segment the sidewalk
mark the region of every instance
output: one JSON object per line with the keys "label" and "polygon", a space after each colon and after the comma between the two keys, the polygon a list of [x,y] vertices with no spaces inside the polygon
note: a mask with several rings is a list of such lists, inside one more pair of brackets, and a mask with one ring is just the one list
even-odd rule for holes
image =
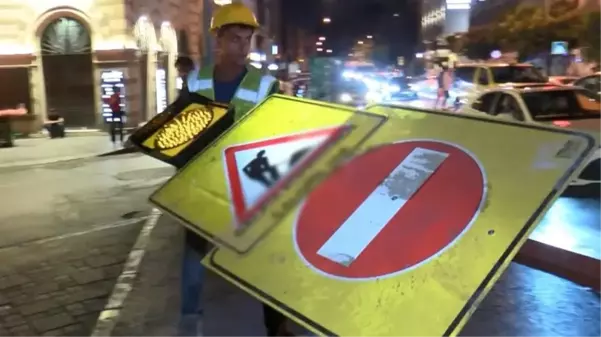
{"label": "sidewalk", "polygon": [[91,157],[119,149],[120,148],[111,143],[108,135],[95,135],[86,136],[75,136],[57,139],[41,138],[34,138],[16,139],[14,148],[0,148],[0,167],[20,166],[44,164],[52,162],[76,159],[80,158]]}

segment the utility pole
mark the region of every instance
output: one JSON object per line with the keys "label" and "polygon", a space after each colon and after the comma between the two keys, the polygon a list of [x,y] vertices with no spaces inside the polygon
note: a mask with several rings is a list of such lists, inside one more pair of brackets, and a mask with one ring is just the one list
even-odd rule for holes
{"label": "utility pole", "polygon": [[213,13],[213,0],[203,0],[202,16],[203,22],[203,32],[202,30],[203,38],[203,53],[201,57],[201,66],[203,67],[207,65],[213,63],[213,45],[212,36],[210,30],[211,21]]}
{"label": "utility pole", "polygon": [[288,32],[287,17],[285,8],[284,1],[280,1],[278,4],[279,8],[279,17],[280,15],[279,21],[280,39],[279,54],[283,57],[280,59],[284,62],[286,74],[288,74],[289,70],[289,64],[291,61],[291,57],[289,57],[290,53],[288,43]]}

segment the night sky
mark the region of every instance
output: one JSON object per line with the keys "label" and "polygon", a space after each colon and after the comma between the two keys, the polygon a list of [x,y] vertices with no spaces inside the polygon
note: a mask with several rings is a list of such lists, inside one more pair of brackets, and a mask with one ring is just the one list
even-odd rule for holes
{"label": "night sky", "polygon": [[[327,37],[327,43],[324,47],[333,49],[338,56],[346,56],[358,39],[365,39],[366,35],[373,35],[375,43],[388,45],[391,63],[399,56],[410,57],[416,53],[416,45],[419,40],[420,0],[282,0],[287,22],[291,25],[301,27],[310,33],[318,36],[322,35]],[[322,17],[330,17],[332,22],[328,24],[322,24]],[[399,16],[394,16],[395,12]]]}

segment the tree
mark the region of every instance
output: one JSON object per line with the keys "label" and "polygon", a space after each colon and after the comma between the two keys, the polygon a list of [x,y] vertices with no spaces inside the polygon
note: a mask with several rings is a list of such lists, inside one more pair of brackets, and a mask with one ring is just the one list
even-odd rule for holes
{"label": "tree", "polygon": [[528,54],[537,52],[546,41],[545,30],[540,28],[544,26],[545,18],[543,8],[523,5],[518,7],[506,14],[498,25],[496,37],[499,41],[501,49],[505,51],[517,51],[521,54]]}
{"label": "tree", "polygon": [[578,9],[579,4],[579,0],[544,0],[546,1],[550,1],[548,14],[551,18],[558,19],[563,17],[570,16]]}
{"label": "tree", "polygon": [[493,35],[494,31],[488,28],[479,28],[471,30],[460,38],[460,42],[458,42],[458,49],[460,53],[471,59],[486,59],[490,57],[490,52],[493,50],[500,49],[499,43]]}
{"label": "tree", "polygon": [[601,58],[601,33],[599,29],[601,25],[601,13],[597,11],[586,13],[586,15],[582,18],[583,29],[578,40],[578,45],[584,48],[586,57],[591,61],[595,61],[599,62]]}
{"label": "tree", "polygon": [[462,39],[462,47],[465,54],[471,58],[487,58],[491,50],[498,49],[505,51],[516,51],[523,56],[533,55],[543,52],[548,52],[553,41],[566,41],[571,48],[578,47],[586,47],[594,59],[599,60],[599,42],[600,38],[599,29],[600,21],[598,12],[569,16],[564,16],[560,19],[545,18],[544,8],[524,5],[517,7],[502,17],[500,21],[487,27],[471,30]]}

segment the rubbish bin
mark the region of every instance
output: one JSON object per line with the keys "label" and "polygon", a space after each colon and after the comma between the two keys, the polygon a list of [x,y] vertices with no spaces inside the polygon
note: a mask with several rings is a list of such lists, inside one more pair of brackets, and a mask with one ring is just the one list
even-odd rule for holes
{"label": "rubbish bin", "polygon": [[6,116],[0,116],[0,148],[5,147],[14,147],[12,129],[11,124],[10,117]]}
{"label": "rubbish bin", "polygon": [[64,120],[58,115],[53,114],[48,116],[48,121],[45,126],[48,132],[51,139],[58,138],[63,138],[65,137],[65,133]]}

